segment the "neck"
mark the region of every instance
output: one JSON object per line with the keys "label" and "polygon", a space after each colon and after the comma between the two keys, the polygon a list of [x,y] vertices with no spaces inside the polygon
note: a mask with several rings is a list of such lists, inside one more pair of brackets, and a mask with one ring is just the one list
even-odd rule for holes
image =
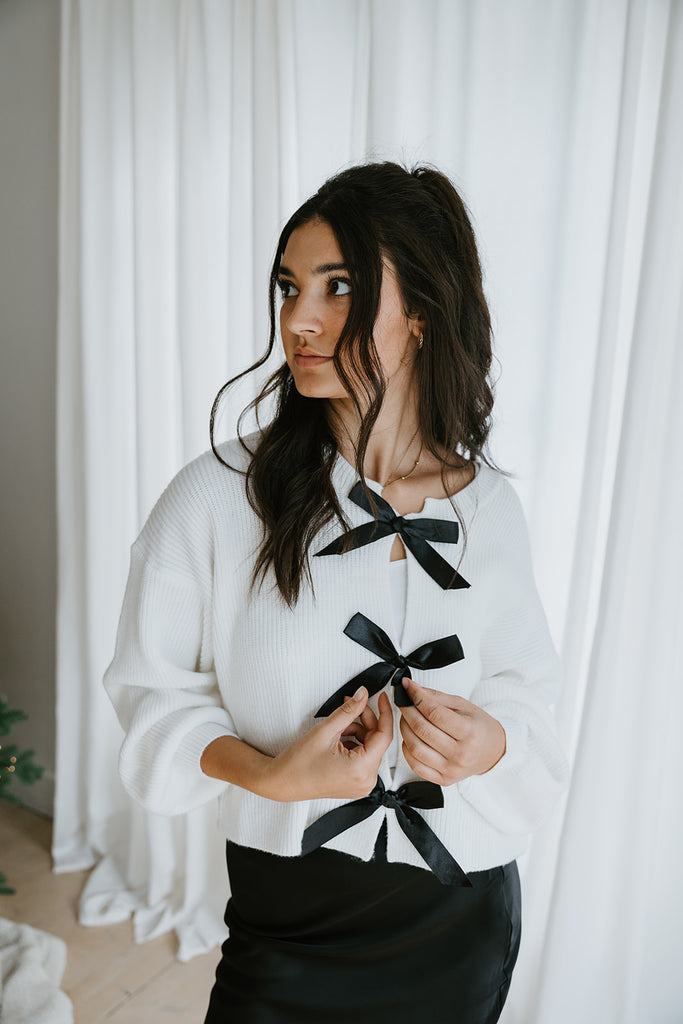
{"label": "neck", "polygon": [[[365,456],[363,470],[366,477],[384,485],[391,479],[411,471],[418,456],[421,444],[418,422],[417,398],[415,388],[397,394],[388,388],[377,420],[372,429]],[[339,451],[348,462],[355,465],[360,423],[358,413],[350,399],[333,399],[328,402],[331,425],[337,439]]]}

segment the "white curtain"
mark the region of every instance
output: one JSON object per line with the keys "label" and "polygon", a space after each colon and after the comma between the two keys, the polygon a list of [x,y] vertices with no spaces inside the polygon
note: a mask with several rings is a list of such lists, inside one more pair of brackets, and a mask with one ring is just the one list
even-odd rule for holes
{"label": "white curtain", "polygon": [[[523,947],[504,1018],[508,1024],[674,1024],[683,1018],[675,958],[683,912],[681,795],[675,745],[683,718],[682,662],[675,640],[683,612],[683,447],[681,311],[683,284],[683,5],[678,0],[128,0],[62,0],[61,228],[58,393],[59,532],[58,753],[54,856],[57,871],[95,865],[81,901],[81,919],[92,925],[133,916],[138,941],[175,928],[183,960],[220,942],[227,883],[213,805],[172,821],[145,814],[124,795],[115,770],[121,732],[100,684],[112,650],[131,543],[162,488],[181,465],[207,447],[207,413],[220,383],[253,361],[266,345],[266,271],[284,218],[333,171],[365,157],[434,162],[452,176],[470,206],[480,240],[501,368],[492,445],[496,460],[514,472],[529,520],[538,583],[565,666],[566,686],[556,713],[575,768],[571,791],[522,864],[525,911]],[[226,407],[220,434],[227,437],[255,386],[248,382]]]}

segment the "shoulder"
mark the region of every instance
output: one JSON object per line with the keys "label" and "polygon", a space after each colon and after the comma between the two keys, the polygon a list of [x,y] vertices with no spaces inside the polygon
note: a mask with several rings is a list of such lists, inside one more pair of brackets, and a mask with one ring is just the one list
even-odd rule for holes
{"label": "shoulder", "polygon": [[523,518],[522,506],[516,490],[508,478],[500,471],[491,467],[485,463],[479,461],[476,465],[475,477],[468,486],[454,495],[455,500],[480,515],[485,511],[487,516],[492,516],[503,520]]}
{"label": "shoulder", "polygon": [[154,506],[136,542],[136,547],[144,557],[153,562],[178,565],[202,561],[212,556],[217,531],[225,529],[239,529],[254,517],[246,495],[245,474],[258,441],[259,434],[251,434],[242,439],[236,438],[217,446],[218,458],[212,450],[208,450],[185,465],[170,482]]}
{"label": "shoulder", "polygon": [[239,479],[243,478],[258,444],[260,435],[254,433],[241,438],[234,438],[216,446],[216,453],[209,449],[185,465],[170,482],[167,491],[177,491],[188,496],[198,496],[216,489],[222,490],[226,486],[235,485]]}
{"label": "shoulder", "polygon": [[[526,519],[521,500],[515,487],[507,477],[499,471],[483,463],[477,465],[477,473],[472,485],[462,493],[468,497],[463,510],[473,530],[486,534],[490,541],[505,547],[526,546],[528,542],[528,533]],[[456,495],[456,502],[460,495]]]}
{"label": "shoulder", "polygon": [[219,457],[210,449],[185,465],[171,481],[157,502],[153,514],[169,512],[178,505],[184,506],[214,508],[228,495],[233,498],[244,492],[244,478],[257,444],[259,435],[251,434],[242,439],[236,438],[220,444],[216,449]]}
{"label": "shoulder", "polygon": [[479,496],[480,504],[489,504],[491,513],[498,513],[503,516],[517,517],[523,515],[521,502],[516,489],[508,477],[501,472],[485,464],[479,463],[476,479],[479,483]]}

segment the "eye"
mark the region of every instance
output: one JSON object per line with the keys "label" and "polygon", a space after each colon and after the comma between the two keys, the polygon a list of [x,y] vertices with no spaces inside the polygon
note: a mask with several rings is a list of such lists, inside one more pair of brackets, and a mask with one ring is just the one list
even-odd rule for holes
{"label": "eye", "polygon": [[298,291],[291,281],[284,279],[279,279],[277,283],[283,299],[286,299],[298,295]]}
{"label": "eye", "polygon": [[345,278],[334,278],[329,281],[329,289],[331,293],[336,296],[345,296],[351,294],[351,281]]}

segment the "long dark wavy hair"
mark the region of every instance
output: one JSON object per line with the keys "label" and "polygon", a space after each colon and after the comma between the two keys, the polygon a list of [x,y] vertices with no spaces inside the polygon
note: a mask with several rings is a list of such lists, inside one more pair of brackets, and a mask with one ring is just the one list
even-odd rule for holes
{"label": "long dark wavy hair", "polygon": [[[276,303],[280,263],[292,231],[316,219],[323,219],[334,230],[351,282],[350,310],[332,357],[339,379],[355,403],[361,425],[356,444],[356,470],[372,502],[362,470],[367,447],[387,387],[372,336],[379,307],[383,256],[393,262],[407,315],[424,321],[424,342],[415,359],[419,425],[424,447],[440,459],[445,493],[445,472],[480,460],[494,466],[486,450],[494,395],[490,379],[492,330],[474,233],[465,205],[450,180],[436,169],[422,165],[409,170],[393,162],[356,165],[333,176],[291,216],[281,233],[270,275],[269,292],[270,337],[266,351],[253,365],[227,382],[215,397],[210,420],[211,446],[218,460],[233,470],[217,450],[214,434],[216,413],[226,389],[264,364],[273,351],[278,330]],[[299,394],[285,361],[239,416],[237,435],[251,459],[245,474],[248,500],[263,524],[263,538],[254,567],[252,584],[263,581],[272,565],[278,589],[291,609],[297,602],[304,577],[312,584],[308,554],[311,542],[320,529],[335,517],[343,529],[349,528],[330,479],[338,448],[324,400]],[[258,410],[271,395],[275,400],[275,415],[260,431],[254,452],[247,446],[241,431],[246,414]]]}

